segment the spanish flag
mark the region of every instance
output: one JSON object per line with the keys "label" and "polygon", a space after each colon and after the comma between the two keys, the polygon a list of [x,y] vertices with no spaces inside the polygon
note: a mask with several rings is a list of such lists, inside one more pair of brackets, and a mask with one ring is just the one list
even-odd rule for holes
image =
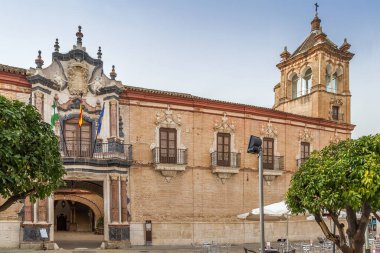
{"label": "spanish flag", "polygon": [[80,102],[79,120],[78,121],[78,128],[82,128],[81,127],[83,123],[82,107],[82,99]]}

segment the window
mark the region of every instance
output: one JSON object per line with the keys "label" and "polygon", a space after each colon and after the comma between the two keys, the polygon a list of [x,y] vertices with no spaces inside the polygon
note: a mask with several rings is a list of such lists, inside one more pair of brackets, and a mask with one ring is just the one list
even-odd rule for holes
{"label": "window", "polygon": [[337,72],[333,73],[335,74],[329,75],[326,71],[326,90],[329,92],[337,93],[338,87],[338,76]]}
{"label": "window", "polygon": [[274,140],[271,138],[264,138],[263,141],[263,168],[266,169],[274,169]]}
{"label": "window", "polygon": [[337,78],[338,78],[336,71],[332,76],[331,85],[331,92],[336,93],[337,91],[337,86],[338,82]]}
{"label": "window", "polygon": [[302,163],[309,157],[310,153],[310,143],[306,142],[301,142],[301,163]]}
{"label": "window", "polygon": [[160,138],[159,137],[160,144],[159,142],[160,148],[159,152],[160,158],[160,162],[163,163],[172,163],[176,164],[177,162],[177,140],[176,138],[177,134],[176,129],[172,128],[160,128],[159,136]]}
{"label": "window", "polygon": [[309,93],[312,85],[312,71],[310,67],[305,73],[304,78],[303,76],[301,91],[301,95],[305,95]]}
{"label": "window", "polygon": [[329,75],[327,71],[326,72],[326,77],[325,75],[326,83],[326,89],[329,93],[331,90],[331,76]]}
{"label": "window", "polygon": [[292,78],[292,99],[297,98],[298,94],[298,89],[299,79],[297,75],[294,75]]}
{"label": "window", "polygon": [[218,133],[217,136],[217,164],[218,166],[222,166],[229,167],[230,165],[230,151],[231,135],[228,133]]}
{"label": "window", "polygon": [[65,121],[64,126],[64,134],[67,156],[72,157],[90,157],[92,152],[91,145],[91,139],[92,128],[92,124],[83,119],[83,123],[80,129],[78,126],[78,118],[73,118]]}
{"label": "window", "polygon": [[332,111],[331,115],[333,120],[339,120],[339,106],[332,106]]}

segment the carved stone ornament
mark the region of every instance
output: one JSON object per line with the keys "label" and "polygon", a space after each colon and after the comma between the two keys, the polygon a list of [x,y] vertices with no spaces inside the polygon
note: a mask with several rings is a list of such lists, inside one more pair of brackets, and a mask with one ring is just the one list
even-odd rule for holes
{"label": "carved stone ornament", "polygon": [[313,139],[313,137],[310,130],[305,126],[304,130],[300,131],[299,134],[298,140],[300,141],[311,142]]}
{"label": "carved stone ornament", "polygon": [[68,88],[71,95],[80,95],[81,93],[86,94],[88,89],[88,84],[87,86],[88,78],[88,70],[85,64],[78,62],[74,62],[72,63],[71,63],[68,69]]}
{"label": "carved stone ornament", "polygon": [[67,81],[63,76],[62,78],[62,75],[58,73],[56,73],[53,78],[53,80],[57,85],[58,83],[59,87],[63,87]]}
{"label": "carved stone ornament", "polygon": [[337,132],[336,130],[334,134],[334,135],[330,137],[330,143],[338,143],[341,139],[338,133]]}
{"label": "carved stone ornament", "polygon": [[270,138],[276,138],[278,134],[277,128],[274,128],[272,124],[269,119],[269,121],[265,127],[265,125],[261,125],[261,130],[260,132],[262,136]]}
{"label": "carved stone ornament", "polygon": [[342,106],[343,104],[342,99],[334,97],[333,96],[330,100],[330,104],[333,106]]}
{"label": "carved stone ornament", "polygon": [[215,123],[214,128],[214,129],[216,132],[227,133],[231,133],[235,132],[235,127],[233,123],[228,123],[228,118],[226,113],[225,112],[220,123]]}
{"label": "carved stone ornament", "polygon": [[163,113],[161,112],[157,112],[156,115],[156,121],[155,123],[157,126],[170,128],[174,128],[177,126],[181,126],[181,115],[177,114],[176,117],[173,115],[173,111],[171,110],[169,104],[168,107]]}

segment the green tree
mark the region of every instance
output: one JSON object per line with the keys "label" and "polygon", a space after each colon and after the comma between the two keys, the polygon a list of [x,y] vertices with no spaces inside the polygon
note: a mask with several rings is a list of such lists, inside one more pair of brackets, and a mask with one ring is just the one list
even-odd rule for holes
{"label": "green tree", "polygon": [[48,124],[42,121],[40,116],[33,106],[17,101],[11,101],[0,95],[0,195],[5,201],[0,206],[0,212],[5,210],[15,202],[23,199],[29,194],[33,202],[37,198],[44,198],[52,193],[56,189],[64,184],[63,177],[65,172],[62,163],[59,150],[58,140]]}
{"label": "green tree", "polygon": [[[311,154],[309,158],[293,176],[291,180],[290,187],[287,193],[287,203],[290,209],[294,213],[303,213],[307,212],[313,214],[317,223],[321,228],[325,236],[334,243],[344,253],[359,253],[363,252],[363,246],[365,242],[365,232],[369,220],[370,212],[376,215],[376,211],[380,209],[380,134],[372,136],[364,136],[355,140],[347,140],[327,146],[320,151],[316,151]],[[329,229],[322,217],[323,214],[327,214],[332,220],[337,228],[337,234],[333,234]],[[344,209],[347,213],[347,229],[342,222],[338,220],[338,214]],[[357,217],[357,212],[361,212],[361,217]]]}

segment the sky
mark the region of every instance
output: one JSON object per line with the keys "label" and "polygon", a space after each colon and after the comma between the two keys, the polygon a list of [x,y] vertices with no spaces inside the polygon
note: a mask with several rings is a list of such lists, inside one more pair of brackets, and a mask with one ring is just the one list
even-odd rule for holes
{"label": "sky", "polygon": [[[51,55],[55,39],[59,39],[61,53],[71,50],[76,41],[75,35],[78,25],[82,25],[83,43],[91,57],[96,58],[98,46],[102,47],[105,74],[110,73],[112,64],[116,66],[117,79],[128,85],[155,89],[188,93],[198,96],[271,108],[274,101],[273,87],[280,81],[280,73],[276,66],[280,61],[280,54],[286,45],[291,53],[300,45],[310,32],[310,23],[315,14],[314,1],[304,0],[258,0],[122,0],[118,1],[76,0],[55,1],[51,0],[22,1],[18,0],[0,0],[1,12],[0,63],[23,68],[35,67],[34,61],[39,49],[47,67],[51,62]],[[350,64],[351,120],[356,127],[353,133],[353,139],[363,135],[379,133],[380,107],[376,102],[380,93],[380,14],[380,1],[320,0],[318,12],[323,30],[334,43],[340,46],[346,37],[351,46],[350,52],[356,53]]]}

